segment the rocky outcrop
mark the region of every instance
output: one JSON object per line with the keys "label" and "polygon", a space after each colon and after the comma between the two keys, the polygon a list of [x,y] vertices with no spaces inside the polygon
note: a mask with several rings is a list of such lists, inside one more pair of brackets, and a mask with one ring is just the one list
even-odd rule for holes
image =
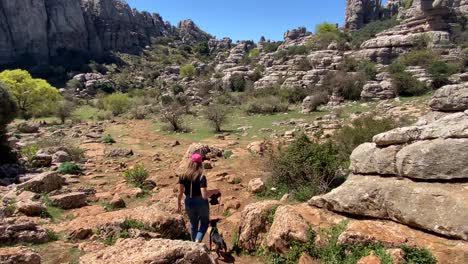
{"label": "rocky outcrop", "polygon": [[40,255],[33,251],[25,247],[14,247],[10,248],[0,248],[0,263],[5,264],[39,264],[41,263],[41,259]]}
{"label": "rocky outcrop", "polygon": [[3,36],[0,41],[0,64],[18,64],[27,63],[31,64],[58,63],[70,63],[70,59],[82,59],[90,56],[97,57],[105,55],[110,51],[116,51],[134,53],[138,52],[151,43],[152,38],[164,36],[172,37],[191,44],[201,41],[207,41],[212,37],[201,31],[192,21],[182,21],[177,29],[163,20],[160,15],[137,11],[131,8],[124,0],[46,0],[30,1],[22,0],[18,1],[0,0],[0,34]]}
{"label": "rocky outcrop", "polygon": [[468,108],[468,81],[460,84],[450,85],[445,86],[437,90],[429,103],[429,105],[432,109],[440,111],[448,111],[446,112],[455,111],[462,111]]}
{"label": "rocky outcrop", "polygon": [[18,190],[35,192],[36,193],[47,193],[56,190],[60,189],[65,182],[64,178],[59,175],[55,172],[45,172],[40,174],[25,182],[17,186]]}
{"label": "rocky outcrop", "polygon": [[125,256],[125,262],[138,264],[151,263],[177,263],[182,264],[186,263],[199,264],[213,264],[215,263],[205,245],[198,243],[182,241],[158,239],[153,239],[147,241],[138,239],[127,239],[119,241],[113,246],[86,255],[80,258],[80,263],[85,264],[113,264],[122,262],[122,256]]}
{"label": "rocky outcrop", "polygon": [[350,30],[357,30],[369,23],[377,20],[390,18],[395,16],[398,14],[398,10],[402,3],[402,1],[398,0],[393,0],[387,1],[386,5],[381,6],[381,0],[347,0],[346,12],[346,16],[344,28]]}
{"label": "rocky outcrop", "polygon": [[[372,143],[365,143],[354,150],[351,156],[351,168],[352,174],[343,185],[327,194],[312,198],[309,203],[316,206],[343,213],[382,219],[389,219],[416,228],[457,239],[468,240],[468,229],[466,222],[468,215],[468,195],[467,191],[468,165],[468,111],[456,113],[430,113],[413,126],[395,129],[375,136]],[[462,103],[464,94],[450,85],[434,96],[432,105],[439,110],[447,110],[446,105],[457,105],[459,110],[464,111],[467,107]],[[455,89],[452,94],[448,90]]]}
{"label": "rocky outcrop", "polygon": [[30,222],[20,222],[22,221],[15,222],[14,219],[11,221],[0,221],[0,243],[4,245],[8,244],[19,243],[44,243],[49,241],[48,233],[46,229],[39,227],[34,223]]}

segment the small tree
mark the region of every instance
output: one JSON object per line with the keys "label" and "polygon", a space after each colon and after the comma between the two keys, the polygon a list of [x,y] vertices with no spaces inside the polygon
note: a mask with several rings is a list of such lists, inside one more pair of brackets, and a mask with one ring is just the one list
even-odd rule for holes
{"label": "small tree", "polygon": [[198,44],[194,49],[194,50],[197,55],[204,56],[208,56],[210,55],[210,51],[209,46],[207,42],[205,42]]}
{"label": "small tree", "polygon": [[183,116],[186,112],[186,110],[185,106],[183,106],[175,102],[174,102],[169,105],[163,108],[161,112],[161,120],[164,122],[168,123],[170,126],[170,130],[177,132],[179,132],[183,131]]}
{"label": "small tree", "polygon": [[76,108],[76,106],[73,102],[66,100],[62,100],[57,104],[56,113],[56,117],[60,119],[62,124],[64,124],[67,118],[71,117],[73,113]]}
{"label": "small tree", "polygon": [[[15,102],[7,90],[0,81],[0,164],[9,163],[14,161],[14,157],[11,155],[10,148],[7,142],[6,135],[5,137],[6,130],[6,126],[12,121],[13,121],[16,116],[17,112],[17,107]],[[1,171],[0,176],[1,178]]]}
{"label": "small tree", "polygon": [[182,66],[181,65],[180,72],[180,76],[183,78],[190,78],[190,79],[194,77],[195,76],[197,72],[195,66],[194,66],[191,64],[187,64]]}
{"label": "small tree", "polygon": [[228,120],[229,110],[230,109],[225,106],[217,104],[211,104],[206,108],[204,112],[204,116],[208,122],[212,125],[216,132],[221,132],[221,126],[225,124]]}
{"label": "small tree", "polygon": [[131,100],[129,96],[125,94],[120,93],[116,93],[107,96],[103,98],[103,105],[106,110],[111,111],[114,116],[117,116],[124,113],[130,108],[131,104]]}
{"label": "small tree", "polygon": [[26,119],[30,119],[34,114],[38,114],[52,109],[56,102],[60,100],[61,97],[57,89],[51,86],[47,81],[40,79],[34,79],[26,70],[6,70],[0,73],[0,81],[4,83],[12,96],[15,100],[18,107],[22,115]]}

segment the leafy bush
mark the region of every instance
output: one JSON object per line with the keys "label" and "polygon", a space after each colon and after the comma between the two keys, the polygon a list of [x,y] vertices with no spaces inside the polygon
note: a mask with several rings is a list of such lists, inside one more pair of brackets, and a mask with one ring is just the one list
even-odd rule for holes
{"label": "leafy bush", "polygon": [[259,80],[263,77],[263,70],[259,67],[257,67],[254,71],[251,77],[251,79],[254,83],[255,82]]}
{"label": "leafy bush", "polygon": [[415,50],[406,54],[402,55],[401,60],[401,61],[404,65],[411,66],[417,66],[426,67],[435,61],[438,60],[439,56],[433,51],[427,49],[423,49],[421,50]]}
{"label": "leafy bush", "polygon": [[103,105],[106,111],[111,111],[114,116],[117,116],[125,113],[130,108],[131,104],[131,100],[129,96],[125,94],[121,93],[116,93],[107,96],[103,98]]}
{"label": "leafy bush", "polygon": [[183,106],[175,102],[175,103],[168,104],[170,105],[164,107],[161,112],[161,120],[169,124],[169,129],[172,131],[178,132],[182,132],[185,130],[183,124],[183,117],[186,112],[186,108]]}
{"label": "leafy bush", "polygon": [[405,72],[400,72],[402,73],[398,73],[392,74],[392,84],[397,95],[402,96],[416,96],[425,94],[428,90],[422,82],[418,80],[409,73]]}
{"label": "leafy bush", "polygon": [[453,74],[455,74],[458,70],[458,65],[453,64],[444,62],[442,61],[435,61],[428,66],[428,71],[432,78],[433,79],[435,88],[438,88],[443,86],[449,84],[449,80],[448,78]]}
{"label": "leafy bush", "polygon": [[235,75],[232,79],[232,90],[235,92],[241,92],[245,91],[246,85],[246,81],[243,76],[239,75]]}
{"label": "leafy bush", "polygon": [[262,44],[264,52],[266,53],[270,53],[275,52],[277,51],[279,47],[282,43],[283,42],[279,41],[277,42],[266,42]]}
{"label": "leafy bush", "polygon": [[253,60],[255,60],[259,58],[260,54],[260,50],[257,48],[253,48],[255,49],[250,50],[248,54],[248,57]]}
{"label": "leafy bush", "polygon": [[221,126],[223,125],[228,121],[229,109],[225,106],[217,104],[211,104],[205,109],[204,114],[205,119],[212,125],[216,132],[221,132]]}
{"label": "leafy bush", "polygon": [[187,64],[180,67],[180,77],[184,78],[188,78],[190,79],[194,77],[197,73],[197,71],[194,65],[190,64]]}
{"label": "leafy bush", "polygon": [[30,162],[31,161],[36,157],[38,150],[39,152],[39,147],[36,145],[28,145],[30,146],[23,147],[21,150],[22,155]]}
{"label": "leafy bush", "polygon": [[245,106],[245,109],[246,113],[251,114],[272,114],[276,113],[287,112],[288,110],[288,104],[279,98],[275,96],[266,96],[268,97],[254,98],[250,100],[249,100]]}
{"label": "leafy bush", "polygon": [[14,163],[15,159],[14,155],[12,155],[8,142],[6,134],[6,128],[9,123],[15,119],[17,112],[17,105],[4,85],[0,81],[0,164],[9,163]]}
{"label": "leafy bush", "polygon": [[408,9],[412,7],[413,1],[414,0],[403,0],[403,5],[404,9]]}
{"label": "leafy bush", "polygon": [[413,45],[417,50],[423,50],[427,49],[432,40],[430,36],[426,34],[420,34],[412,39]]}
{"label": "leafy bush", "polygon": [[329,94],[337,94],[343,97],[348,100],[359,100],[362,89],[367,79],[364,74],[360,73],[355,74],[351,73],[348,73],[341,71],[331,73],[326,76],[323,82],[323,89],[327,90]]}
{"label": "leafy bush", "polygon": [[22,115],[26,120],[34,116],[38,116],[44,113],[51,112],[55,103],[61,99],[61,97],[57,89],[51,86],[47,81],[40,79],[34,79],[27,71],[21,70],[6,70],[0,73],[0,82],[3,82],[9,92],[14,99]]}
{"label": "leafy bush", "polygon": [[110,111],[105,110],[101,110],[96,113],[96,119],[100,121],[109,120],[111,120],[113,116],[113,113]]}
{"label": "leafy bush", "polygon": [[113,137],[109,134],[103,138],[102,142],[106,144],[112,144],[116,143],[116,142]]}
{"label": "leafy bush", "polygon": [[123,175],[127,181],[136,187],[141,188],[143,187],[145,182],[149,176],[148,172],[142,164],[137,164],[134,168],[130,169],[127,169],[123,174]]}
{"label": "leafy bush", "polygon": [[76,164],[72,162],[66,162],[59,165],[58,172],[62,174],[69,174],[76,175],[81,173],[82,171],[81,167]]}
{"label": "leafy bush", "polygon": [[292,46],[287,49],[288,54],[289,56],[300,55],[304,55],[308,54],[309,50],[306,46],[302,45],[297,45],[299,46]]}
{"label": "leafy bush", "polygon": [[208,56],[210,55],[210,51],[209,46],[207,42],[201,42],[203,43],[199,43],[194,49],[194,52],[200,56]]}
{"label": "leafy bush", "polygon": [[172,91],[174,95],[178,95],[179,94],[184,93],[184,87],[182,85],[178,84],[174,84],[171,88]]}
{"label": "leafy bush", "polygon": [[323,22],[323,23],[316,25],[315,33],[318,35],[328,33],[338,33],[339,31],[336,25],[336,24],[329,23],[327,22]]}
{"label": "leafy bush", "polygon": [[72,89],[83,88],[83,84],[78,80],[74,79],[69,80],[66,84],[66,87]]}
{"label": "leafy bush", "polygon": [[386,118],[382,119],[374,119],[374,115],[366,115],[353,121],[352,121],[350,125],[345,126],[336,133],[334,139],[339,147],[340,151],[340,159],[344,160],[348,160],[353,150],[360,145],[366,142],[372,142],[372,138],[376,135],[392,129],[398,126],[398,125],[394,120]]}
{"label": "leafy bush", "polygon": [[367,24],[362,28],[353,32],[352,35],[352,46],[356,49],[358,49],[362,43],[369,39],[373,38],[379,33],[383,31],[398,25],[399,23],[400,22],[395,19],[389,19],[385,20],[380,20],[371,22]]}
{"label": "leafy bush", "polygon": [[62,124],[64,124],[67,118],[71,117],[76,108],[76,106],[73,102],[66,100],[62,100],[57,104],[56,113],[57,118],[59,118],[60,119]]}
{"label": "leafy bush", "polygon": [[417,248],[413,247],[406,246],[402,246],[402,248],[405,254],[405,256],[407,263],[412,264],[435,264],[438,262],[437,261],[433,255],[426,249]]}
{"label": "leafy bush", "polygon": [[272,174],[271,181],[274,186],[284,186],[297,199],[304,201],[315,195],[325,193],[336,186],[341,183],[338,179],[338,172],[342,164],[339,154],[339,149],[333,142],[320,143],[311,141],[306,135],[301,135],[285,149],[280,147],[277,152],[272,152],[267,166],[271,169]]}

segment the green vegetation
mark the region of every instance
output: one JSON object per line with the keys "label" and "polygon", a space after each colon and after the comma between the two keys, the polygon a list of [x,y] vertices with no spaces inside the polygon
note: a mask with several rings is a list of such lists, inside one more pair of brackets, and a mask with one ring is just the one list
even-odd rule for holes
{"label": "green vegetation", "polygon": [[62,174],[68,174],[77,175],[81,173],[82,172],[82,168],[78,165],[73,162],[65,162],[59,165],[58,172]]}
{"label": "green vegetation", "polygon": [[203,114],[206,119],[212,126],[216,132],[221,132],[222,130],[222,126],[226,124],[228,120],[228,116],[231,110],[227,107],[219,104],[211,104],[204,110]]}
{"label": "green vegetation", "polygon": [[102,142],[106,144],[112,144],[116,143],[116,142],[113,137],[109,134],[103,138]]}
{"label": "green vegetation", "polygon": [[245,110],[247,114],[270,114],[286,112],[288,111],[288,103],[275,96],[268,96],[266,97],[253,98],[247,102],[245,106]]}
{"label": "green vegetation", "polygon": [[351,43],[354,49],[359,49],[361,44],[367,40],[373,38],[379,33],[383,31],[398,25],[399,23],[400,22],[395,19],[389,19],[385,20],[379,20],[371,22],[367,24],[362,28],[353,32],[351,36],[352,38],[352,43]]}
{"label": "green vegetation", "polygon": [[413,1],[414,0],[403,0],[403,7],[406,9],[408,9],[412,7]]}
{"label": "green vegetation", "polygon": [[123,175],[127,181],[136,187],[144,189],[146,180],[149,176],[149,173],[142,164],[136,164],[134,168],[130,169],[127,169],[123,174]]}
{"label": "green vegetation", "polygon": [[321,90],[325,90],[329,95],[336,94],[342,96],[348,100],[359,100],[361,94],[362,88],[367,80],[365,74],[354,74],[341,71],[337,71],[327,75],[323,82],[323,87],[322,85]]}
{"label": "green vegetation", "polygon": [[173,102],[166,106],[161,110],[161,120],[169,125],[166,129],[171,131],[178,132],[182,132],[186,131],[186,128],[184,128],[184,121],[183,116],[187,113],[187,109],[183,106],[176,102]]}
{"label": "green vegetation", "polygon": [[126,113],[128,109],[129,109],[131,105],[131,101],[130,97],[126,94],[120,93],[114,93],[116,94],[111,94],[107,96],[106,96],[102,99],[102,103],[105,110],[112,112],[113,115],[116,116]]}
{"label": "green vegetation", "polygon": [[27,161],[30,162],[36,157],[38,150],[39,152],[39,147],[36,145],[28,145],[30,146],[26,146],[21,149],[21,152],[24,157],[26,157]]}
{"label": "green vegetation", "polygon": [[210,55],[210,51],[209,46],[207,42],[201,42],[203,43],[199,43],[193,50],[196,54],[203,57],[204,56],[208,56]]}
{"label": "green vegetation", "polygon": [[57,118],[59,118],[62,124],[65,124],[67,118],[71,117],[72,116],[74,111],[75,111],[76,106],[73,102],[66,100],[60,100],[62,101],[58,102],[55,114]]}
{"label": "green vegetation", "polygon": [[431,50],[425,49],[421,49],[419,50],[415,50],[406,54],[403,55],[399,58],[404,65],[409,66],[417,66],[426,67],[435,61],[439,59],[439,58],[438,54]]}
{"label": "green vegetation", "polygon": [[183,86],[179,84],[174,84],[171,88],[172,91],[174,95],[178,95],[184,93],[184,89],[185,90]]}
{"label": "green vegetation", "polygon": [[[111,233],[106,236],[103,241],[104,244],[109,246],[114,245],[118,238],[129,238],[130,236],[130,232],[128,232],[132,229],[136,229],[144,231],[152,231],[152,228],[146,224],[140,221],[132,219],[125,219],[125,221],[118,227],[120,227],[118,231],[116,232]],[[97,233],[100,234],[100,230],[97,230]]]}
{"label": "green vegetation", "polygon": [[197,73],[196,67],[191,64],[187,64],[180,67],[180,77],[185,78],[187,78],[192,79]]}
{"label": "green vegetation", "polygon": [[21,70],[6,70],[0,73],[0,82],[3,82],[13,99],[14,99],[23,118],[28,119],[34,116],[42,116],[53,112],[55,103],[59,101],[61,97],[57,89],[51,86],[47,81],[40,79],[34,79],[27,71]]}
{"label": "green vegetation", "polygon": [[327,49],[329,45],[334,41],[337,45],[338,50],[345,50],[345,45],[348,39],[348,36],[337,28],[338,25],[325,22],[316,26],[316,36],[308,45],[310,48],[316,50]]}
{"label": "green vegetation", "polygon": [[429,65],[428,70],[428,71],[432,78],[434,82],[434,87],[437,88],[441,87],[445,85],[449,84],[449,79],[448,79],[451,75],[456,73],[458,70],[458,65],[444,62],[442,61],[434,61]]}
{"label": "green vegetation", "polygon": [[433,255],[426,249],[411,247],[407,246],[403,246],[402,248],[405,253],[405,257],[408,264],[435,264],[438,262],[437,261]]}
{"label": "green vegetation", "polygon": [[60,238],[58,234],[53,231],[49,230],[47,230],[47,235],[49,242],[56,241],[58,241]]}
{"label": "green vegetation", "polygon": [[279,47],[282,43],[281,41],[276,41],[278,42],[266,42],[262,44],[264,52],[266,53],[270,53],[275,52],[277,51]]}
{"label": "green vegetation", "polygon": [[42,194],[43,204],[46,206],[47,210],[47,211],[42,213],[41,217],[46,218],[50,218],[53,223],[57,223],[62,217],[65,212],[66,211],[62,209],[57,207],[50,201],[49,196],[48,194]]}

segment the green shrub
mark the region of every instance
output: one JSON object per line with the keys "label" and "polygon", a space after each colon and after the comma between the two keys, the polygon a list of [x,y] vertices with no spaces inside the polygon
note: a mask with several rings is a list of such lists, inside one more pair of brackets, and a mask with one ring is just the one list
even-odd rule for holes
{"label": "green shrub", "polygon": [[178,95],[179,94],[184,93],[184,87],[182,85],[178,84],[174,84],[171,88],[172,91],[174,95]]}
{"label": "green shrub", "polygon": [[380,119],[374,119],[374,115],[366,115],[353,121],[348,125],[343,127],[335,134],[334,138],[340,150],[340,159],[344,160],[348,160],[353,150],[360,145],[367,142],[372,142],[372,138],[376,135],[383,132],[388,131],[398,126],[398,125],[394,120],[386,118]]}
{"label": "green shrub", "polygon": [[145,187],[144,186],[145,182],[149,176],[148,172],[142,164],[137,164],[133,169],[129,169],[124,172],[123,175],[127,181],[136,187],[141,188]]}
{"label": "green shrub", "polygon": [[50,242],[54,241],[58,241],[60,238],[58,234],[53,231],[49,230],[47,230],[47,235],[49,243]]}
{"label": "green shrub", "polygon": [[56,117],[60,119],[62,124],[64,124],[67,118],[71,117],[76,108],[76,105],[72,102],[67,100],[63,100],[59,102],[58,102],[56,110]]}
{"label": "green shrub", "polygon": [[31,145],[29,146],[23,147],[21,150],[22,155],[27,158],[27,159],[29,162],[33,160],[36,156],[38,151],[39,151],[39,147],[36,145]]}
{"label": "green shrub", "polygon": [[370,39],[375,37],[376,35],[377,34],[383,31],[398,25],[399,21],[395,19],[388,19],[386,20],[380,20],[371,22],[367,24],[362,28],[353,32],[352,35],[352,46],[356,49],[358,49],[362,43]]}
{"label": "green shrub", "polygon": [[233,151],[229,150],[227,152],[226,150],[223,154],[224,159],[228,159],[234,154]]}
{"label": "green shrub", "polygon": [[435,88],[438,88],[443,86],[449,84],[449,80],[448,78],[453,74],[455,74],[458,70],[458,65],[453,64],[444,62],[442,61],[435,61],[428,66],[428,71],[432,78],[433,79]]}
{"label": "green shrub", "polygon": [[439,59],[439,56],[433,51],[427,49],[424,49],[420,50],[415,50],[406,54],[402,55],[401,60],[402,63],[407,66],[417,66],[426,67],[435,61]]}
{"label": "green shrub", "polygon": [[184,127],[183,116],[187,111],[186,107],[176,102],[174,102],[164,107],[161,111],[161,120],[169,125],[169,129],[170,131],[179,132],[183,132],[187,129],[185,128]]}
{"label": "green shrub", "polygon": [[251,79],[254,83],[255,82],[259,80],[263,77],[263,70],[259,67],[257,67],[254,71],[251,77]]}
{"label": "green shrub", "polygon": [[250,50],[248,54],[248,57],[253,60],[255,60],[259,58],[260,56],[260,50],[257,48],[253,48],[255,49]]}
{"label": "green shrub", "polygon": [[197,71],[194,65],[190,64],[187,64],[180,67],[180,77],[184,78],[188,78],[190,79],[194,77],[197,73]]}
{"label": "green shrub", "polygon": [[398,73],[392,74],[392,84],[395,91],[397,95],[402,96],[416,96],[425,94],[428,90],[422,82],[418,80],[409,73],[405,72],[400,72],[402,73]]}
{"label": "green shrub", "polygon": [[205,118],[212,126],[215,130],[217,132],[221,132],[221,127],[225,124],[226,124],[228,120],[228,116],[230,112],[230,109],[225,106],[218,104],[211,104],[204,110],[203,114]]}
{"label": "green shrub", "polygon": [[405,253],[405,258],[408,264],[435,264],[438,262],[437,261],[434,257],[427,249],[415,248],[416,247],[403,246],[402,248]]}
{"label": "green shrub", "polygon": [[326,76],[323,82],[322,90],[326,90],[330,94],[337,94],[343,97],[348,100],[359,100],[361,93],[363,87],[367,79],[365,75],[361,73],[353,74],[340,71],[330,73]]}
{"label": "green shrub", "polygon": [[112,112],[113,115],[116,116],[126,113],[129,108],[130,108],[131,104],[131,100],[129,96],[125,94],[121,93],[116,93],[107,96],[103,98],[103,105],[105,109],[106,110]]}
{"label": "green shrub", "polygon": [[336,24],[329,23],[327,22],[323,22],[323,23],[316,25],[315,33],[318,35],[329,33],[338,33],[339,31],[336,25]]}
{"label": "green shrub", "polygon": [[245,112],[248,114],[270,114],[286,112],[288,111],[288,104],[279,98],[275,96],[266,96],[268,97],[254,98],[250,99],[245,106]]}
{"label": "green shrub", "polygon": [[116,142],[110,134],[109,134],[103,138],[102,142],[106,144],[112,144],[116,143]]}
{"label": "green shrub", "polygon": [[412,39],[413,45],[417,50],[423,50],[427,49],[432,40],[430,36],[426,34],[420,34]]}
{"label": "green shrub", "polygon": [[309,53],[309,49],[306,46],[302,45],[297,45],[299,46],[292,46],[287,49],[287,51],[289,56],[302,55],[307,55]]}
{"label": "green shrub", "polygon": [[241,92],[245,91],[246,86],[246,82],[243,76],[239,75],[235,75],[232,79],[232,90],[235,92]]}
{"label": "green shrub", "polygon": [[398,60],[395,60],[388,68],[388,72],[391,74],[401,73],[405,72],[406,68],[406,66]]}
{"label": "green shrub", "polygon": [[66,84],[66,87],[72,89],[83,88],[83,84],[78,80],[74,79],[69,80]]}
{"label": "green shrub", "polygon": [[81,173],[82,171],[81,167],[76,164],[72,162],[66,162],[59,165],[58,172],[62,174],[68,174],[77,175]]}
{"label": "green shrub", "polygon": [[264,52],[266,53],[270,53],[275,52],[277,51],[279,47],[282,43],[283,42],[279,41],[277,42],[266,42],[262,44]]}
{"label": "green shrub", "polygon": [[100,121],[109,120],[111,120],[113,116],[113,113],[110,111],[105,110],[101,110],[96,113],[96,119]]}
{"label": "green shrub", "polygon": [[203,43],[199,43],[196,47],[195,45],[194,51],[197,55],[202,56],[208,56],[210,55],[210,51],[209,46],[207,42],[201,42]]}
{"label": "green shrub", "polygon": [[330,142],[320,143],[311,141],[306,135],[301,135],[287,147],[278,149],[276,152],[272,152],[268,162],[268,166],[272,171],[271,181],[273,186],[284,186],[297,199],[304,201],[316,195],[327,192],[341,183],[338,179],[338,172],[342,164],[339,154],[339,149],[334,143]]}
{"label": "green shrub", "polygon": [[408,9],[412,7],[413,1],[414,0],[403,0],[403,5],[404,9]]}
{"label": "green shrub", "polygon": [[363,72],[367,77],[367,79],[371,80],[375,79],[375,78],[377,74],[376,63],[366,60],[364,60],[360,62],[358,67],[359,71]]}

